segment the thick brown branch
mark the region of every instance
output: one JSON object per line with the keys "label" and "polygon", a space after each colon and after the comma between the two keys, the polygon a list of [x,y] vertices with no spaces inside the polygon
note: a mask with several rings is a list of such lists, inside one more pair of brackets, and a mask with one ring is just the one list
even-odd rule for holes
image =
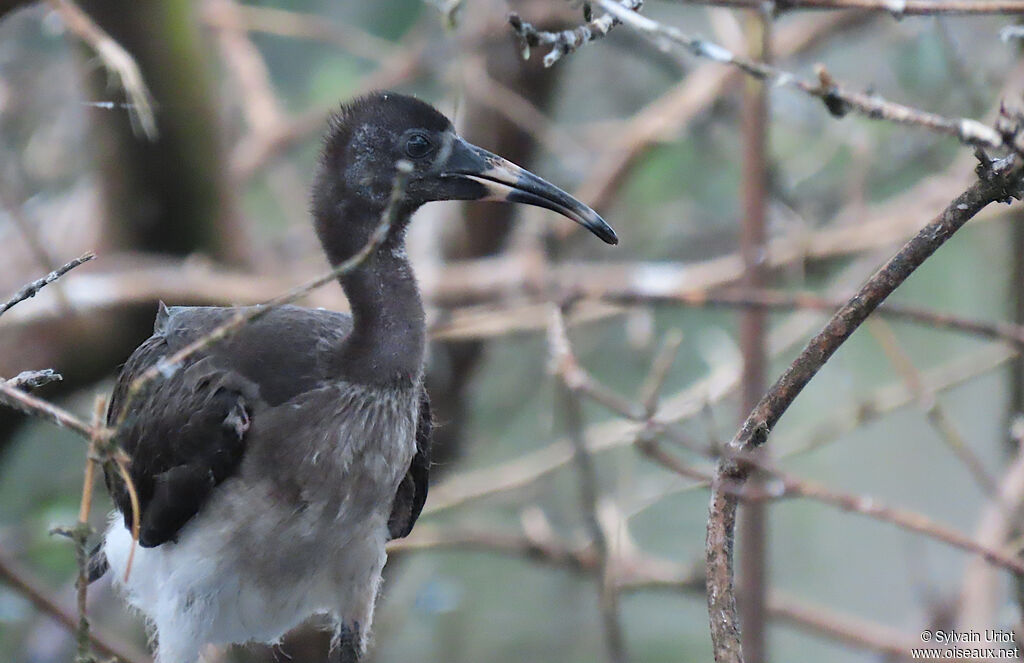
{"label": "thick brown branch", "polygon": [[[764,443],[773,427],[803,389],[833,354],[879,304],[910,276],[921,264],[970,219],[990,203],[1020,195],[1020,163],[1012,157],[994,164],[983,164],[982,177],[948,206],[942,214],[927,225],[875,274],[808,344],[803,351],[755,407],[728,446],[728,451],[735,454],[744,454]],[[720,461],[713,487],[706,544],[709,616],[715,657],[718,662],[738,663],[743,660],[736,610],[733,582],[733,541],[737,500],[731,492],[722,488],[726,482],[742,483],[748,474],[744,466],[731,459]]]}

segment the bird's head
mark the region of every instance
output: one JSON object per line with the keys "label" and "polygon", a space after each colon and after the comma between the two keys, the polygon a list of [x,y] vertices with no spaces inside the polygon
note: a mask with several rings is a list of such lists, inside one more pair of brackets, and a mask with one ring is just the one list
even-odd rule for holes
{"label": "bird's head", "polygon": [[455,131],[450,121],[432,106],[415,98],[388,92],[379,92],[362,97],[346,105],[332,119],[325,142],[313,197],[313,208],[321,237],[338,235],[340,229],[324,226],[350,222],[352,205],[357,205],[372,217],[385,209],[393,191],[399,162],[408,162],[412,167],[401,193],[400,203],[405,217],[425,202],[444,200],[487,200],[525,203],[553,210],[579,223],[607,243],[616,244],[618,240],[612,228],[592,209],[555,186],[502,158],[465,141]]}

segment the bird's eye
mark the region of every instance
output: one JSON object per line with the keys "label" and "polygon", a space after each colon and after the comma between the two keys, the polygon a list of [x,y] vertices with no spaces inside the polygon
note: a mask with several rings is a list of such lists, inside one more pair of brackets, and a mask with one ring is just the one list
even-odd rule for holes
{"label": "bird's eye", "polygon": [[409,137],[406,143],[405,148],[406,153],[410,158],[418,159],[426,156],[433,150],[433,144],[425,135],[416,133]]}

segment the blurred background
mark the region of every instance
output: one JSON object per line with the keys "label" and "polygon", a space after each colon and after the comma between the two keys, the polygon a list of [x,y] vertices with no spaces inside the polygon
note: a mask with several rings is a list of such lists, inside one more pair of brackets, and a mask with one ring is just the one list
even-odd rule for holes
{"label": "blurred background", "polygon": [[[925,131],[856,117],[835,118],[817,101],[781,87],[766,92],[723,65],[660,50],[625,25],[545,69],[541,46],[526,61],[507,17],[512,10],[541,29],[558,30],[584,22],[580,4],[553,0],[389,0],[385,2],[186,0],[79,0],[78,7],[133,56],[153,98],[158,138],[148,139],[120,84],[70,26],[60,3],[0,3],[0,298],[87,250],[98,257],[0,318],[0,376],[53,367],[65,380],[37,392],[86,418],[131,350],[150,333],[157,303],[229,305],[262,302],[327,270],[308,217],[308,190],[327,116],[344,100],[378,87],[416,94],[450,115],[465,138],[525,166],[592,205],[619,231],[620,246],[607,247],[555,214],[515,205],[434,203],[413,220],[409,246],[426,299],[432,332],[428,384],[438,422],[430,499],[415,532],[391,554],[375,626],[374,662],[705,661],[711,658],[702,570],[708,490],[647,460],[633,445],[643,425],[585,401],[583,435],[591,447],[617,602],[602,603],[595,546],[545,334],[553,301],[569,290],[585,295],[569,312],[569,334],[580,363],[597,380],[637,403],[665,344],[679,346],[660,392],[659,420],[672,423],[671,443],[705,448],[729,439],[755,400],[828,316],[786,305],[768,312],[710,306],[706,294],[735,284],[843,298],[972,181],[974,164],[969,148]],[[1019,344],[879,317],[846,342],[771,434],[770,455],[792,473],[886,504],[918,512],[972,537],[986,537],[985,518],[1002,514],[1008,539],[989,543],[1023,548],[1017,533],[1020,505],[993,501],[1018,453],[1013,423],[1024,406]],[[763,625],[767,651],[748,660],[862,662],[906,658],[922,630],[962,623],[970,588],[988,587],[979,600],[988,628],[1017,626],[1022,604],[1005,574],[994,575],[962,551],[897,527],[810,501],[781,500],[740,519],[740,573],[763,579],[768,593],[741,606],[752,631]],[[904,17],[882,12],[788,12],[768,22],[747,11],[668,0],[651,0],[644,15],[810,78],[817,62],[845,85],[943,115],[993,121],[1001,101],[1019,105],[1024,77],[1016,44],[998,38],[1008,16]],[[69,432],[0,408],[0,660],[39,663],[72,660],[75,639],[10,580],[26,578],[73,615],[75,562],[71,544],[48,531],[76,521],[86,444]],[[982,213],[895,293],[894,301],[974,319],[1024,323],[1024,219],[1015,207],[999,206]],[[146,660],[144,627],[113,594],[107,577],[89,591],[93,628],[138,662]],[[209,654],[210,662],[322,661],[325,638],[306,629],[275,650],[252,645]],[[339,288],[331,283],[305,298],[305,305],[347,309]],[[696,468],[710,471],[714,462],[688,449],[673,449]],[[93,503],[92,525],[101,528],[110,502],[104,493]],[[608,653],[609,628],[622,634],[624,657]],[[651,293],[674,293],[679,301],[651,303]]]}

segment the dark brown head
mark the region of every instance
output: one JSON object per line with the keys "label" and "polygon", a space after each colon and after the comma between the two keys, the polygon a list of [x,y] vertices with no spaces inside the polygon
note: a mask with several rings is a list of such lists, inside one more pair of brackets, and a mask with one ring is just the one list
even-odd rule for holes
{"label": "dark brown head", "polygon": [[378,92],[360,98],[345,106],[332,119],[313,193],[313,209],[321,239],[336,238],[344,232],[337,224],[372,224],[371,228],[348,228],[361,238],[374,228],[391,195],[400,160],[413,166],[402,195],[402,210],[407,215],[424,203],[441,200],[492,200],[523,203],[551,209],[581,224],[608,244],[616,244],[618,240],[614,232],[597,213],[562,190],[527,171],[462,139],[445,116],[428,104],[412,97],[388,92]]}

